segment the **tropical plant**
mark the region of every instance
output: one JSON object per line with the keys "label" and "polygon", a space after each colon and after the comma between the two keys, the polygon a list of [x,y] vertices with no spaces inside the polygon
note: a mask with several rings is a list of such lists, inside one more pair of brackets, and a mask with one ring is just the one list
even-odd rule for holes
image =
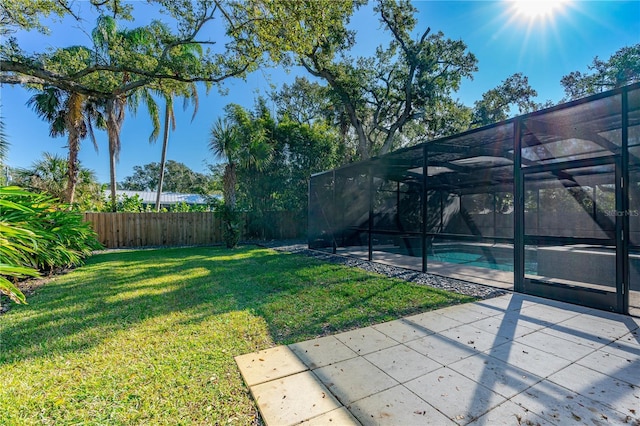
{"label": "tropical plant", "polygon": [[[45,152],[42,158],[36,161],[28,168],[14,170],[12,183],[35,192],[44,192],[57,199],[64,201],[67,193],[69,175],[68,170],[68,161],[58,155]],[[84,211],[95,210],[101,207],[103,202],[100,188],[93,171],[82,166],[81,161],[76,161],[75,171],[76,177],[74,203],[70,206],[74,209]]]}
{"label": "tropical plant", "polygon": [[[174,96],[182,96],[184,99],[184,108],[186,109],[189,102],[193,103],[194,109],[192,117],[192,122],[197,112],[199,103],[197,88],[194,83],[160,82],[160,86],[159,93],[162,94],[165,100],[165,108],[163,134],[162,150],[156,197],[156,211],[160,211],[160,200],[163,189],[170,127],[171,122],[171,129],[175,131],[176,125],[173,103]],[[176,54],[182,56],[185,61],[190,60],[196,60],[202,54],[200,46],[196,44],[190,44],[181,46],[176,49]]]}
{"label": "tropical plant", "polygon": [[221,159],[226,162],[222,178],[223,184],[223,196],[224,200],[222,208],[224,228],[226,234],[225,239],[229,248],[235,247],[239,238],[240,232],[239,217],[236,210],[236,204],[237,168],[259,171],[272,160],[273,148],[267,141],[265,129],[255,123],[247,112],[238,105],[231,104],[226,109],[226,115],[224,119],[218,118],[211,129],[209,148],[216,158]]}
{"label": "tropical plant", "polygon": [[280,210],[299,211],[306,211],[308,182],[311,174],[336,167],[345,159],[343,148],[338,131],[323,120],[312,120],[310,124],[291,120],[286,113],[279,119],[274,118],[262,100],[259,100],[254,111],[248,115],[252,126],[260,129],[265,136],[265,144],[271,147],[270,160],[259,167],[238,167],[237,172],[237,201],[240,209],[256,213]]}
{"label": "tropical plant", "polygon": [[4,120],[2,116],[0,116],[0,186],[3,186],[7,184],[5,174],[5,168],[4,161],[8,153],[9,142],[6,135],[5,130]]}
{"label": "tropical plant", "polygon": [[[244,77],[270,58],[277,62],[286,60],[285,52],[293,44],[305,51],[315,40],[323,39],[328,28],[345,25],[355,6],[353,1],[309,0],[298,2],[275,2],[232,0],[227,2],[204,0],[185,1],[167,0],[151,0],[147,2],[126,2],[122,0],[90,1],[101,16],[92,34],[93,46],[75,46],[44,52],[26,53],[16,37],[9,37],[0,46],[0,83],[7,84],[53,86],[66,91],[93,97],[104,101],[104,115],[109,141],[110,187],[113,208],[116,203],[116,170],[120,149],[120,133],[129,96],[141,88],[159,88],[165,82],[192,83],[203,82],[208,89],[232,77]],[[79,18],[79,3],[66,0],[53,4],[32,0],[21,0],[22,9],[33,13],[26,21],[10,15],[21,7],[13,5],[0,11],[0,19],[13,29],[36,29],[47,32],[41,21],[51,13]],[[119,20],[133,20],[132,11],[148,3],[162,17],[142,27],[119,30]],[[207,31],[213,24],[224,31]],[[280,31],[285,24],[288,31]],[[218,34],[217,39],[212,38],[211,34]],[[300,24],[289,25],[292,20]]]}
{"label": "tropical plant", "polygon": [[32,193],[17,187],[2,187],[0,191],[0,207],[2,211],[0,218],[0,292],[7,295],[18,303],[25,303],[24,296],[15,285],[15,281],[22,278],[38,276],[40,272],[51,272],[58,268],[75,266],[82,263],[84,258],[90,255],[92,251],[101,247],[94,232],[88,224],[84,222],[81,214],[68,211],[66,205],[59,203],[49,195]]}
{"label": "tropical plant", "polygon": [[222,159],[226,160],[222,180],[223,203],[219,207],[223,224],[223,238],[228,248],[232,248],[236,246],[239,240],[240,234],[240,227],[238,223],[238,216],[235,212],[236,198],[236,173],[237,161],[236,156],[239,149],[240,141],[238,129],[227,120],[218,118],[212,127],[209,148],[216,158]]}
{"label": "tropical plant", "polygon": [[78,180],[79,162],[78,157],[81,139],[90,137],[97,152],[98,148],[94,133],[94,125],[99,128],[105,128],[105,122],[103,117],[99,112],[100,102],[79,93],[65,91],[49,85],[30,98],[27,103],[36,113],[40,117],[50,123],[50,136],[55,137],[67,135],[68,147],[67,176],[65,180],[66,186],[64,193],[60,195],[61,200],[73,206],[75,199],[75,193]]}
{"label": "tropical plant", "polygon": [[143,204],[141,199],[138,194],[132,196],[128,196],[125,194],[121,194],[123,195],[118,196],[118,200],[116,208],[116,211],[121,212],[134,212],[136,213],[145,211],[145,207]]}
{"label": "tropical plant", "polygon": [[21,221],[16,219],[24,217],[32,211],[21,203],[17,203],[8,197],[12,194],[5,188],[0,188],[0,208],[4,212],[0,219],[0,294],[4,294],[17,303],[26,303],[26,298],[16,285],[15,280],[22,278],[39,276],[38,271],[30,266],[24,266],[29,264],[29,256],[33,251],[34,232],[19,225]]}

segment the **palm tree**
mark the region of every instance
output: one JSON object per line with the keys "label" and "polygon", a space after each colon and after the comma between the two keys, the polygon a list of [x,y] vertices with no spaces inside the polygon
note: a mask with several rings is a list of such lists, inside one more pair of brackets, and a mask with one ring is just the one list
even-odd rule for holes
{"label": "palm tree", "polygon": [[259,171],[271,161],[273,148],[266,139],[264,130],[238,105],[231,105],[225,118],[216,120],[211,130],[209,149],[216,157],[226,162],[223,174],[223,194],[224,202],[222,207],[223,219],[226,233],[225,237],[227,248],[232,248],[237,244],[239,237],[239,229],[236,208],[236,188],[237,178],[236,173],[238,168]]}
{"label": "palm tree", "polygon": [[[44,152],[42,159],[34,162],[31,167],[24,169],[19,169],[15,171],[14,181],[19,185],[39,193],[44,192],[55,198],[63,200],[66,195],[68,184],[68,164],[67,160],[54,154]],[[100,186],[96,180],[95,174],[92,170],[84,168],[79,161],[75,165],[76,180],[77,192],[76,201],[92,204],[99,203],[102,197]]]}
{"label": "palm tree", "polygon": [[163,91],[165,99],[165,109],[163,133],[163,142],[160,166],[158,185],[156,197],[156,211],[160,212],[160,199],[163,187],[166,162],[166,155],[168,146],[169,130],[170,122],[172,130],[175,130],[176,126],[173,104],[173,99],[174,95],[180,95],[184,97],[184,108],[186,109],[188,102],[192,102],[194,106],[194,111],[192,117],[192,121],[197,113],[199,102],[196,84],[192,83],[181,86],[179,90],[175,88]]}
{"label": "palm tree", "polygon": [[[145,94],[144,87],[127,94],[121,92],[120,88],[129,82],[130,77],[126,72],[117,74],[106,74],[103,84],[111,88],[111,94],[104,99],[105,126],[107,130],[109,151],[111,206],[114,212],[117,204],[116,189],[116,166],[118,162],[121,149],[120,133],[125,116],[125,109],[127,105],[135,113],[141,96],[147,100],[152,98]],[[151,35],[143,29],[138,29],[118,31],[115,19],[101,14],[97,21],[97,25],[91,33],[95,48],[95,63],[101,65],[110,65],[113,49],[124,49],[135,52],[135,46],[149,43]],[[153,109],[156,103],[148,104],[154,127],[152,138],[159,128],[159,122],[157,108]]]}
{"label": "palm tree", "polygon": [[238,159],[238,154],[240,147],[240,135],[237,126],[232,125],[227,118],[223,119],[219,118],[215,121],[211,131],[211,136],[209,144],[209,148],[216,158],[226,161],[222,179],[223,181],[223,196],[225,205],[231,210],[235,210],[236,200],[236,195],[235,191],[236,183],[236,170]]}
{"label": "palm tree", "polygon": [[[153,128],[149,141],[154,142],[158,137],[160,129],[160,121],[158,107],[153,95],[160,95],[168,102],[165,112],[165,141],[163,145],[163,152],[166,157],[166,146],[168,142],[168,120],[174,121],[172,99],[174,94],[188,98],[197,99],[196,85],[177,82],[163,84],[174,84],[168,89],[162,86],[162,82],[151,79],[138,87],[125,93],[121,91],[130,81],[130,76],[126,73],[110,74],[108,84],[111,88],[111,96],[109,96],[105,106],[106,124],[109,141],[111,203],[114,211],[116,207],[116,165],[119,160],[121,146],[120,139],[120,132],[125,116],[125,106],[135,114],[139,105],[144,102],[152,120]],[[148,27],[135,28],[130,30],[118,30],[114,18],[102,15],[98,19],[97,25],[92,34],[95,50],[96,63],[110,65],[113,52],[129,51],[134,56],[155,44],[160,34],[168,35],[170,32],[165,24],[155,21]],[[197,61],[202,54],[202,48],[198,43],[175,45],[169,53],[184,65]]]}
{"label": "palm tree", "polygon": [[34,95],[27,101],[27,105],[33,108],[37,115],[50,123],[50,136],[55,137],[67,135],[68,143],[67,173],[65,190],[63,194],[59,194],[60,199],[69,204],[73,204],[78,180],[78,156],[80,148],[80,141],[89,135],[97,152],[98,148],[93,129],[95,123],[98,128],[104,127],[104,119],[98,111],[98,106],[96,101],[79,93],[67,92],[54,87],[45,87],[42,91]]}

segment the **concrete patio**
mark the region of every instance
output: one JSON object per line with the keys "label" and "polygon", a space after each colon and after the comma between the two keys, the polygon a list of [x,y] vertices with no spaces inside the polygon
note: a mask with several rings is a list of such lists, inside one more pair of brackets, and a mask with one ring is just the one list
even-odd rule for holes
{"label": "concrete patio", "polygon": [[335,335],[239,356],[236,361],[267,425],[346,425],[351,424],[374,425],[471,424],[475,425],[568,424],[640,424],[640,318],[625,316],[520,294],[511,294],[497,298],[450,307]]}

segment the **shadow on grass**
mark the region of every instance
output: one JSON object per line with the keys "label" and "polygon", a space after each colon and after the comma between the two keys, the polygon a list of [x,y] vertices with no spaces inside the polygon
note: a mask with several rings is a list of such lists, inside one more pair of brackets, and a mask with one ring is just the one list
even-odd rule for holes
{"label": "shadow on grass", "polygon": [[86,265],[43,286],[30,298],[28,306],[17,306],[1,318],[0,333],[3,349],[0,355],[0,365],[21,360],[90,349],[115,333],[146,321],[161,318],[170,313],[180,313],[179,324],[196,324],[228,312],[246,310],[265,319],[274,343],[289,343],[396,318],[416,312],[472,300],[466,297],[386,278],[343,266],[324,263],[306,257],[279,253],[266,249],[247,247],[231,251],[217,247],[207,248],[171,249],[105,253],[90,258]]}

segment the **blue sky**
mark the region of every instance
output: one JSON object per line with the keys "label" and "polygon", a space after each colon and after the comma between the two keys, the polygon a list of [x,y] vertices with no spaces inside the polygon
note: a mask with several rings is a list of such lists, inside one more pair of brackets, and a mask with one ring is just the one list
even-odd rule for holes
{"label": "blue sky", "polygon": [[[551,14],[532,17],[515,10],[513,1],[418,1],[418,29],[431,28],[432,32],[442,31],[447,38],[463,40],[478,59],[478,71],[472,80],[465,80],[455,96],[470,107],[486,91],[496,86],[513,73],[520,72],[527,76],[532,87],[538,91],[538,101],[559,101],[564,97],[559,79],[572,71],[585,71],[596,55],[605,60],[622,47],[640,43],[640,1],[566,1]],[[245,80],[227,80],[223,86],[228,92],[223,97],[213,88],[207,97],[203,88],[200,92],[200,107],[195,119],[191,121],[192,110],[182,111],[180,103],[176,107],[177,128],[170,136],[168,158],[185,163],[195,171],[204,172],[207,164],[216,162],[207,148],[210,127],[228,103],[237,103],[251,109],[258,94],[267,95],[275,85],[293,81],[296,75],[306,75],[304,71],[295,68],[288,73],[280,69],[262,69],[248,76]],[[3,117],[10,145],[8,164],[13,167],[27,167],[46,151],[66,156],[66,138],[49,138],[47,124],[42,121],[25,105],[31,93],[19,87],[3,86],[0,93]],[[131,174],[133,166],[160,160],[161,143],[149,144],[148,137],[151,131],[151,123],[145,110],[142,106],[135,117],[128,111],[122,130],[122,151],[117,170],[118,181]],[[60,47],[87,42],[87,35],[78,28],[68,24],[53,27],[49,37],[36,34],[18,33],[18,39],[28,48],[36,49],[41,46]],[[370,6],[357,12],[352,21],[353,28],[357,30],[357,53],[369,54],[385,39]],[[99,152],[95,152],[90,141],[84,141],[80,156],[83,165],[95,171],[99,182],[109,182],[107,139],[106,132],[97,132]],[[90,30],[95,22],[87,20],[83,29]]]}

